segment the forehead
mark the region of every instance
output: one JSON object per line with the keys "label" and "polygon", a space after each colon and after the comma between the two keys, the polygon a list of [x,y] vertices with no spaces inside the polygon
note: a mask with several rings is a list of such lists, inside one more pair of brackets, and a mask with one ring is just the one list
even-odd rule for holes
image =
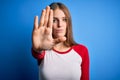
{"label": "forehead", "polygon": [[59,17],[57,18],[62,17],[66,17],[64,12],[60,9],[57,9],[53,11],[53,17]]}

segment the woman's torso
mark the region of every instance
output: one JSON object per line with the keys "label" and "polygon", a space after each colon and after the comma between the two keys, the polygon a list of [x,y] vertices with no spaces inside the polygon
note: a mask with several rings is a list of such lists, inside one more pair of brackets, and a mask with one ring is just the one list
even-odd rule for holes
{"label": "woman's torso", "polygon": [[[46,50],[45,53],[44,57],[40,65],[39,66],[39,72],[41,76],[41,73],[43,78],[44,76],[45,80],[80,80],[81,74],[81,68],[82,58],[76,50],[72,47],[70,49],[64,52],[60,52],[55,50],[56,49],[50,50]],[[42,80],[44,79],[39,79]]]}

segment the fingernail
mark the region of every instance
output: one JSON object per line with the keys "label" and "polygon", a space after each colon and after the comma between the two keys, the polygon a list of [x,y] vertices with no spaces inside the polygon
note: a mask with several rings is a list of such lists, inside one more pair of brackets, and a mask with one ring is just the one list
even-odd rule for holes
{"label": "fingernail", "polygon": [[43,9],[43,12],[46,12],[46,9]]}
{"label": "fingernail", "polygon": [[47,6],[47,8],[50,8],[50,6]]}
{"label": "fingernail", "polygon": [[35,17],[37,18],[39,16],[36,15]]}
{"label": "fingernail", "polygon": [[51,12],[54,10],[50,9]]}
{"label": "fingernail", "polygon": [[45,11],[45,9],[41,10],[44,11]]}

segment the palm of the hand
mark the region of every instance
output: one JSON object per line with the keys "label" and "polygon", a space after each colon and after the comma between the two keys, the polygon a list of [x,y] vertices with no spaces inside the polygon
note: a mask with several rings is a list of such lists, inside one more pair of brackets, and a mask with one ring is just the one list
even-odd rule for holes
{"label": "palm of the hand", "polygon": [[41,30],[41,37],[40,35],[41,39],[40,42],[41,40],[41,45],[43,49],[51,49],[54,44],[54,40],[52,36],[52,28],[45,28],[42,30],[41,28],[42,32]]}
{"label": "palm of the hand", "polygon": [[[37,29],[34,29],[33,32],[33,43],[37,43],[34,45],[38,45],[38,47],[42,47],[42,49],[51,49],[54,44],[54,41],[52,40],[54,40],[52,36],[52,29],[51,28],[41,27]],[[47,44],[47,45],[46,46],[46,44]]]}
{"label": "palm of the hand", "polygon": [[33,32],[32,35],[32,42],[33,48],[37,50],[44,49],[50,49],[56,44],[59,42],[65,41],[67,39],[64,37],[53,39],[52,35],[52,31],[53,19],[53,11],[49,9],[51,8],[49,7],[47,7],[46,10],[43,10],[40,20],[40,22],[38,25],[38,16],[35,17],[34,26]]}

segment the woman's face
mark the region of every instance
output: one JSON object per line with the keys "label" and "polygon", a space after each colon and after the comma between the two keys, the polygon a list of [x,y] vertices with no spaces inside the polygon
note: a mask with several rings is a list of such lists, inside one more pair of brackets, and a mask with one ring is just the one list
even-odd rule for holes
{"label": "woman's face", "polygon": [[53,36],[56,38],[65,36],[66,33],[67,21],[66,17],[63,11],[59,9],[57,9],[53,11]]}

